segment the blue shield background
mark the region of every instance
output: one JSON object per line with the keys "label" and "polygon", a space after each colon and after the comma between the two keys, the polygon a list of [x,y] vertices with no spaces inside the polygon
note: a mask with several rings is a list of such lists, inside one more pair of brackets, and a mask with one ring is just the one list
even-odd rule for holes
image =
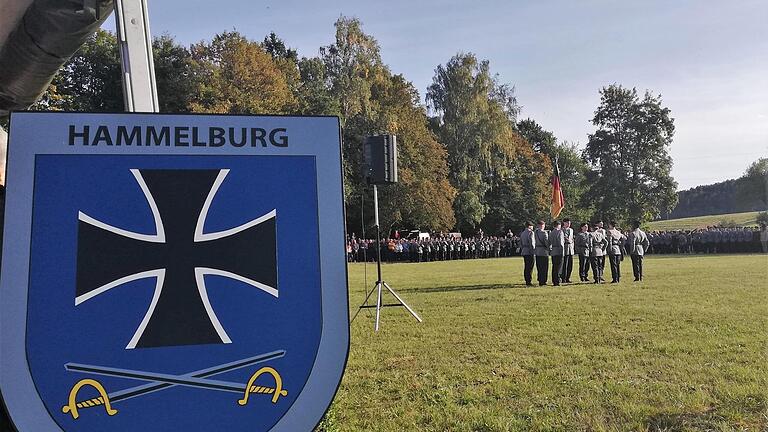
{"label": "blue shield background", "polygon": [[[32,235],[26,342],[28,362],[35,386],[52,418],[66,431],[147,430],[266,430],[276,423],[299,395],[312,369],[320,340],[322,322],[321,309],[317,189],[315,159],[311,156],[258,156],[236,157],[53,155],[37,155],[34,184]],[[76,307],[74,302],[77,241],[78,210],[118,228],[149,234],[155,233],[153,219],[147,201],[129,170],[134,169],[231,169],[211,205],[204,232],[227,230],[276,209],[278,282],[279,298],[273,297],[253,287],[226,278],[206,276],[206,286],[214,311],[234,343],[230,344],[186,346],[128,350],[124,349],[150,305],[155,279],[135,281],[112,289]],[[210,378],[243,383],[261,366],[270,365],[279,371],[289,395],[272,404],[268,396],[254,394],[246,407],[236,403],[243,395],[178,386],[115,404],[120,413],[109,417],[102,407],[84,409],[77,421],[61,411],[75,382],[90,376],[66,371],[63,364],[71,362],[172,374],[180,374],[276,350],[287,350],[285,357]],[[110,392],[142,384],[134,380],[93,376]],[[97,393],[85,387],[78,399],[96,397]],[[262,375],[257,384],[273,386],[271,378]]]}

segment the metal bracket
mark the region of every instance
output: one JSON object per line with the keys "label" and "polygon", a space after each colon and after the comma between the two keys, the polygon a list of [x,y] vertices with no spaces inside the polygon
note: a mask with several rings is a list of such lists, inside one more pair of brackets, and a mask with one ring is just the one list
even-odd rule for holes
{"label": "metal bracket", "polygon": [[115,0],[116,29],[120,48],[125,108],[128,112],[159,112],[159,107],[152,51],[152,41],[149,27],[148,10],[146,0]]}

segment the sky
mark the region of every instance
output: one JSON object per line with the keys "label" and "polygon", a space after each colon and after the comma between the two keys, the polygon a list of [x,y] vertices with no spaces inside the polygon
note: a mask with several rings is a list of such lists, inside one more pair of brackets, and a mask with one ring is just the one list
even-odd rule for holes
{"label": "sky", "polygon": [[761,0],[727,1],[683,1],[655,0],[639,2],[590,1],[432,0],[349,1],[149,0],[149,10],[152,35],[168,33],[185,45],[209,39],[217,33],[234,29],[259,42],[272,30],[302,56],[316,56],[320,47],[333,43],[335,21],[341,15],[358,17],[365,32],[378,39],[385,64],[414,83],[423,98],[437,65],[444,64],[458,52],[470,52],[490,61],[491,69],[502,81],[515,86],[517,98],[522,108],[521,118],[532,118],[560,139],[584,146],[594,129],[590,122],[599,101],[599,88],[615,83],[660,95],[674,118],[676,130],[670,152],[674,161],[673,174],[681,190],[741,176],[752,161],[768,156],[768,2]]}

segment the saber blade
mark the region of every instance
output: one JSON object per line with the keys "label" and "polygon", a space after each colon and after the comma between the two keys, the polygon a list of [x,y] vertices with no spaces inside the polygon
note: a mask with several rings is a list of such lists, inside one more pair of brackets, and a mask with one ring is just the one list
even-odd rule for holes
{"label": "saber blade", "polygon": [[244,384],[202,379],[215,375],[243,368],[258,363],[280,358],[286,354],[285,350],[276,351],[223,364],[181,375],[159,374],[148,372],[73,363],[66,364],[65,368],[70,371],[141,380],[151,382],[142,385],[121,390],[108,394],[110,401],[116,402],[162,390],[178,385],[241,393],[246,389]]}

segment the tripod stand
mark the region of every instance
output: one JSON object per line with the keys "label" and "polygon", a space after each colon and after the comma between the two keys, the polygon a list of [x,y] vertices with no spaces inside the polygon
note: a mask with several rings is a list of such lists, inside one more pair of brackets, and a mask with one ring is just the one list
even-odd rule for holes
{"label": "tripod stand", "polygon": [[[379,221],[378,200],[377,184],[373,184],[374,204],[374,213],[376,233],[377,271],[378,276],[375,285],[368,293],[363,303],[358,309],[352,319],[353,321],[361,310],[367,308],[376,308],[376,317],[374,330],[378,332],[380,321],[381,307],[405,307],[408,311],[418,322],[422,322],[420,316],[409,306],[402,299],[382,278],[381,261],[381,241]],[[382,303],[382,296],[384,288],[397,299],[397,303],[385,304]],[[373,292],[377,292],[377,301],[375,306],[367,303]]]}

